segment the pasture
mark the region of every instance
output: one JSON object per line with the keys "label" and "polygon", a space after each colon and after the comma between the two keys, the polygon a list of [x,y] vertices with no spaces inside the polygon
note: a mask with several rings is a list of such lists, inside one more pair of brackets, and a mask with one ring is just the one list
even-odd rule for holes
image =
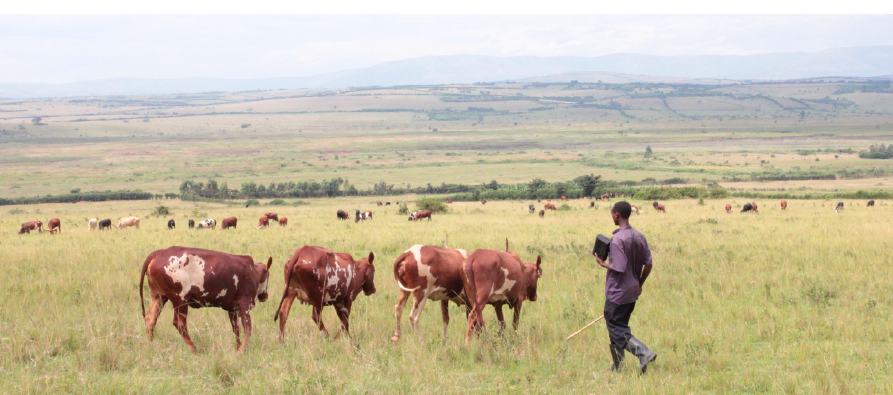
{"label": "pasture", "polygon": [[[863,201],[848,201],[842,214],[833,213],[834,200],[790,200],[787,211],[780,211],[777,200],[757,200],[761,214],[726,214],[722,207],[729,202],[739,211],[746,200],[666,201],[667,214],[656,214],[649,202],[631,201],[645,210],[630,222],[647,236],[656,263],[631,321],[632,331],[660,356],[644,377],[636,377],[630,356],[621,375],[607,372],[611,360],[603,322],[568,342],[564,338],[601,314],[605,275],[588,253],[597,233],[610,234],[609,202],[569,201],[566,208],[540,218],[527,213],[529,201],[450,204],[449,214],[435,214],[432,222],[411,223],[393,207],[374,207],[374,200],[411,201],[411,196],[387,198],[309,199],[310,205],[249,207],[174,201],[170,217],[147,217],[155,202],[109,202],[4,207],[0,221],[3,274],[0,289],[0,375],[4,392],[153,393],[347,393],[458,393],[462,392],[605,393],[881,393],[893,388],[891,333],[893,302],[890,291],[893,208],[886,200],[869,209]],[[497,334],[492,308],[485,309],[486,328],[480,338],[463,348],[464,310],[452,305],[448,341],[441,345],[438,304],[427,302],[418,338],[409,329],[406,309],[403,339],[392,345],[397,288],[392,275],[393,259],[414,244],[442,245],[446,234],[453,249],[504,248],[504,240],[528,262],[542,254],[544,276],[539,282],[539,300],[523,304],[520,329]],[[190,333],[200,353],[192,356],[171,323],[170,305],[162,312],[153,343],[146,341],[137,287],[141,265],[149,252],[176,244],[251,255],[259,262],[273,256],[269,300],[253,309],[254,332],[245,354],[238,355],[225,313],[219,309],[193,310],[189,316]],[[293,305],[284,344],[278,344],[278,327],[272,320],[282,290],[283,264],[301,245],[318,245],[359,257],[374,251],[378,294],[357,297],[351,318],[352,338],[322,339],[311,321],[309,305]],[[117,218],[129,215],[142,217],[141,230],[87,232],[87,218]],[[22,221],[61,217],[62,234],[15,235]],[[231,231],[188,230],[187,219],[221,218],[238,216],[239,228]],[[373,209],[375,219],[361,223],[336,221],[335,210]],[[269,210],[289,218],[289,227],[254,230],[258,218]],[[322,316],[330,330],[337,327],[334,311],[327,307]],[[166,230],[168,218],[177,219],[177,230]]]}

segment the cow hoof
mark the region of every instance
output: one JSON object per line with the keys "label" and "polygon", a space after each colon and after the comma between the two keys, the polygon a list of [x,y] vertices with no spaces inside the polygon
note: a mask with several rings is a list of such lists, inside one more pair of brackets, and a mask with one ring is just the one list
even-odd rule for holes
{"label": "cow hoof", "polygon": [[395,343],[399,341],[399,336],[396,335],[391,338],[391,341]]}

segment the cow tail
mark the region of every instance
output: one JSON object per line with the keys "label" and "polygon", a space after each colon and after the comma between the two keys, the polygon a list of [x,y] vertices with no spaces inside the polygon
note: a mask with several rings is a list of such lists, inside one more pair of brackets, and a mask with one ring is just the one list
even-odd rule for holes
{"label": "cow tail", "polygon": [[467,303],[473,312],[476,297],[476,286],[474,278],[473,263],[474,261],[470,259],[466,259],[462,266],[462,274],[464,286],[465,295],[467,299]]}
{"label": "cow tail", "polygon": [[286,264],[285,269],[285,283],[281,300],[279,306],[276,311],[274,317],[274,322],[278,321],[278,319],[282,305],[283,304],[288,292],[288,285],[290,282],[293,271],[294,264],[297,260],[297,254],[289,260]]}
{"label": "cow tail", "polygon": [[155,257],[155,253],[154,252],[148,256],[142,268],[140,279],[139,291],[140,295],[142,314],[144,318],[146,316],[144,301],[143,287],[144,281],[148,266]]}
{"label": "cow tail", "polygon": [[399,278],[399,274],[400,268],[404,267],[405,258],[402,256],[395,262],[394,269],[394,274],[395,280],[399,288],[406,292],[413,292],[421,287],[420,286],[415,288],[409,288],[402,284]]}

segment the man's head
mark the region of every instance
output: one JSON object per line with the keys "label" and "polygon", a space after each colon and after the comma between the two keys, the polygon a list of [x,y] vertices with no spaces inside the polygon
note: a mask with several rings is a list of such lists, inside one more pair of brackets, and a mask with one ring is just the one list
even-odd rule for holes
{"label": "man's head", "polygon": [[611,215],[615,225],[621,225],[621,221],[626,222],[629,218],[631,214],[632,210],[631,205],[625,201],[621,201],[614,204],[611,209]]}

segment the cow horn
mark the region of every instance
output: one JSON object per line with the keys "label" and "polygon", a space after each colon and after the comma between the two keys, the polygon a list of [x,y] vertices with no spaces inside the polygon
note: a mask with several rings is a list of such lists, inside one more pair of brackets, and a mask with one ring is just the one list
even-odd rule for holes
{"label": "cow horn", "polygon": [[509,252],[509,243],[507,237],[506,239],[506,245],[505,252]]}

